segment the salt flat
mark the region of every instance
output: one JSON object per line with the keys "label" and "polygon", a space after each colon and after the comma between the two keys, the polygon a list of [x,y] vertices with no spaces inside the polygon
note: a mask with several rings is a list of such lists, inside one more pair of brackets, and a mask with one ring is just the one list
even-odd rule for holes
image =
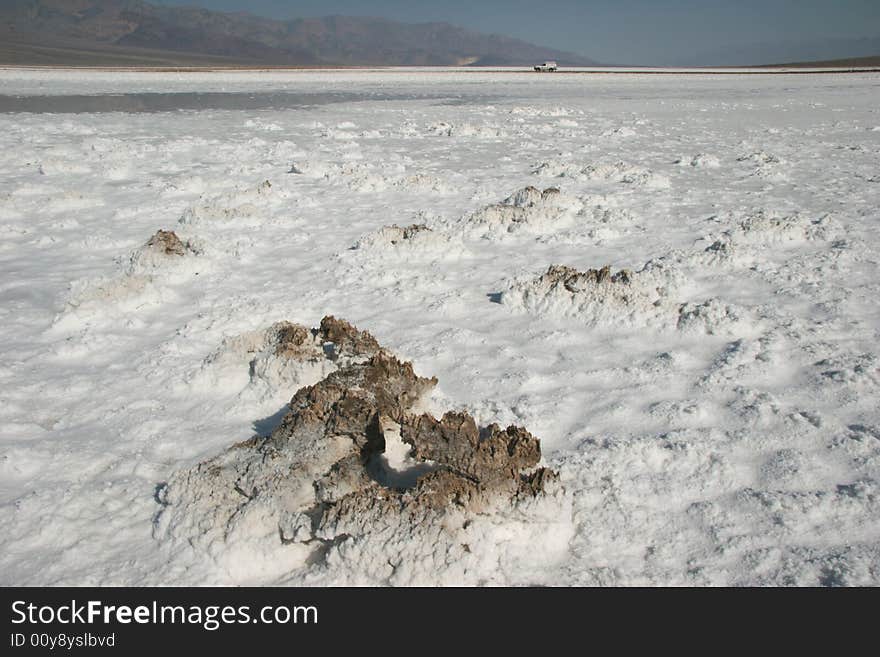
{"label": "salt flat", "polygon": [[[46,98],[38,113],[0,113],[0,523],[0,581],[4,584],[239,584],[880,585],[880,234],[880,78],[876,75],[559,75],[401,71],[129,73],[0,70],[0,95]],[[345,544],[331,546],[321,560],[267,562],[261,544],[238,546],[232,561],[221,542],[204,548],[166,538],[161,520],[163,486],[176,473],[275,426],[298,381],[252,367],[234,344],[282,319],[314,326],[328,314],[347,319],[439,384],[428,401],[431,411],[466,410],[482,424],[521,425],[540,438],[544,463],[559,471],[568,504],[547,511],[550,533],[539,541],[502,517],[462,559],[431,550],[429,534],[406,530],[416,556],[383,570]],[[162,94],[161,110],[186,93],[187,110],[54,114],[65,96]],[[159,229],[172,230],[192,247],[184,258],[154,260],[140,247]],[[244,109],[191,109],[199,93],[261,96]],[[625,288],[557,267],[627,270]],[[426,226],[404,240],[391,226]],[[287,94],[322,99],[284,105]]]}

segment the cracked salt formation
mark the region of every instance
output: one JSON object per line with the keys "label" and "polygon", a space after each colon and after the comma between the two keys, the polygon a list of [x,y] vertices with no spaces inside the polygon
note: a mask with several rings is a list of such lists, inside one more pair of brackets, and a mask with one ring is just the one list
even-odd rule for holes
{"label": "cracked salt formation", "polygon": [[[469,414],[449,411],[439,420],[416,409],[438,381],[416,375],[412,366],[379,347],[373,337],[329,316],[314,332],[286,322],[272,325],[268,345],[288,359],[306,361],[317,359],[320,340],[323,353],[370,356],[337,369],[316,384],[301,388],[290,401],[289,410],[271,435],[254,437],[195,467],[174,474],[160,496],[164,506],[157,520],[157,536],[177,544],[192,544],[214,558],[224,578],[242,582],[277,576],[307,577],[310,569],[325,568],[334,560],[346,573],[344,582],[367,577],[374,564],[411,559],[407,568],[417,568],[402,583],[419,583],[419,559],[429,558],[434,577],[438,571],[467,582],[468,574],[459,570],[473,560],[491,558],[506,525],[517,527],[529,541],[531,550],[553,552],[569,524],[564,494],[553,470],[537,467],[541,459],[540,442],[524,428],[492,425],[480,429]],[[243,567],[240,560],[262,560],[256,568]],[[389,576],[406,572],[394,566]],[[475,537],[486,545],[472,544]]]}

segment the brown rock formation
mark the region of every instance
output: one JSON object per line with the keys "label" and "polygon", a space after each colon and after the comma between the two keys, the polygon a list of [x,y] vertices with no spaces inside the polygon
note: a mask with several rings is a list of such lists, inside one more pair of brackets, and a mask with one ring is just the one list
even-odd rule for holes
{"label": "brown rock formation", "polygon": [[183,256],[192,251],[192,247],[189,242],[182,242],[174,231],[168,231],[159,229],[146,243],[145,247],[167,255],[172,255]]}
{"label": "brown rock formation", "polygon": [[449,411],[439,420],[429,414],[414,412],[419,402],[438,383],[436,379],[417,376],[412,367],[381,348],[372,336],[341,320],[326,316],[315,332],[284,321],[272,326],[278,349],[293,358],[309,356],[301,349],[310,344],[331,342],[339,352],[371,354],[366,360],[351,361],[314,385],[300,388],[290,401],[288,412],[270,435],[241,442],[215,458],[173,476],[164,495],[169,523],[177,533],[196,530],[210,541],[227,541],[235,532],[248,531],[271,535],[271,523],[283,544],[319,542],[322,546],[352,536],[361,537],[415,523],[442,526],[447,514],[483,513],[517,504],[518,500],[540,496],[556,477],[549,469],[535,469],[541,459],[540,441],[523,428],[491,425],[480,430],[470,414]]}

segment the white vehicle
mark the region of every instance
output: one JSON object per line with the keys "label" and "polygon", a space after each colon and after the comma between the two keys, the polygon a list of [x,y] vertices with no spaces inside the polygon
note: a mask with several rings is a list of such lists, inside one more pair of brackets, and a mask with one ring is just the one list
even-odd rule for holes
{"label": "white vehicle", "polygon": [[557,71],[557,65],[556,61],[545,61],[543,64],[534,66],[534,71],[539,72],[553,72]]}

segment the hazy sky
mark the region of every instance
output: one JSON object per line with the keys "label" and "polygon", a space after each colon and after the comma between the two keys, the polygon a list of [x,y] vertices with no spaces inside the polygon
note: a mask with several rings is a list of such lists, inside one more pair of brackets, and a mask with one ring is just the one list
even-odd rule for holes
{"label": "hazy sky", "polygon": [[[445,21],[480,31],[499,33],[522,38],[539,44],[576,52],[603,62],[622,64],[680,64],[705,54],[716,59],[757,57],[756,61],[773,56],[810,57],[843,56],[873,53],[850,52],[844,40],[880,37],[880,0],[446,0],[424,3],[402,0],[161,0],[151,0],[156,4],[194,5],[226,11],[243,11],[278,18],[336,15],[381,16],[404,22]],[[761,57],[756,44],[765,44]],[[713,63],[750,63],[717,61]]]}

